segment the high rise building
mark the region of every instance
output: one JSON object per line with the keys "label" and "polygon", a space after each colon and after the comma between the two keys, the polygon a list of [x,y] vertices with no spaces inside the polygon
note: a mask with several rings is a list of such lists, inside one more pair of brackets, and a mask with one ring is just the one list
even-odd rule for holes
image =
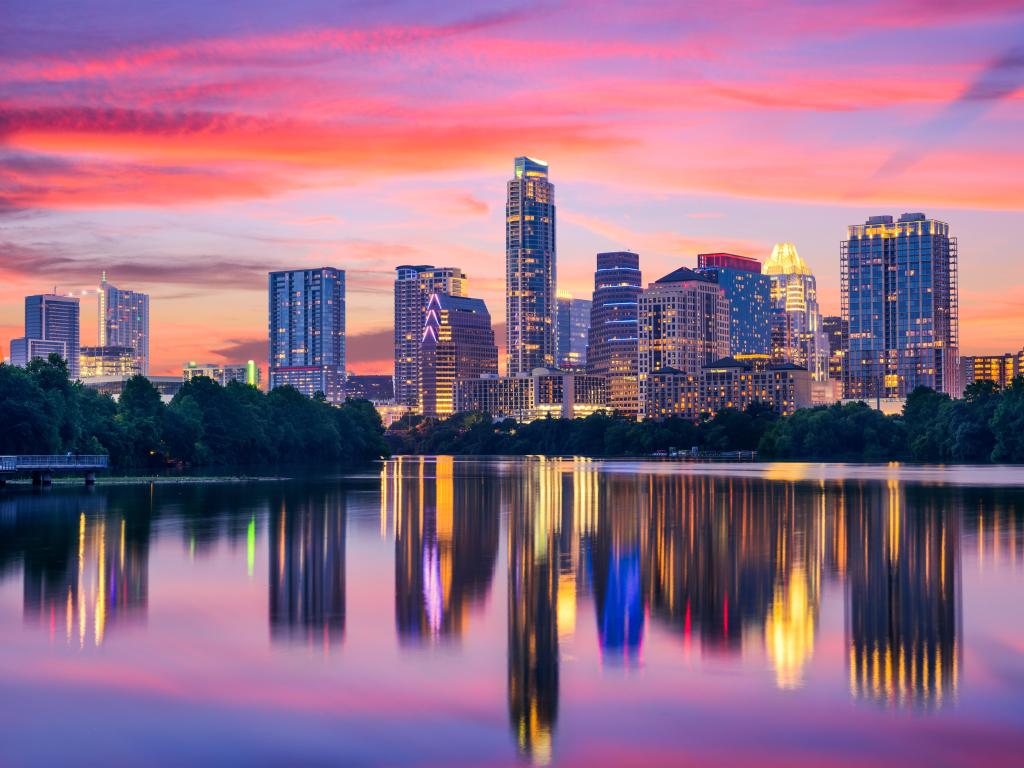
{"label": "high rise building", "polygon": [[637,366],[638,346],[638,302],[642,287],[638,254],[627,252],[597,253],[594,289],[588,338],[587,365],[588,372],[607,377],[607,401],[609,409],[628,415],[636,415],[639,411],[638,374]]}
{"label": "high rise building", "polygon": [[98,377],[115,377],[120,376],[127,377],[142,374],[140,360],[134,348],[127,346],[90,346],[80,348],[80,376],[83,381]]}
{"label": "high rise building", "polygon": [[462,296],[466,295],[466,276],[460,269],[452,267],[436,267],[428,265],[403,265],[396,268],[396,279],[394,285],[394,358],[395,400],[397,404],[418,408],[420,360],[419,356],[428,300],[435,293]]}
{"label": "high rise building", "polygon": [[344,402],[345,343],[345,273],[342,269],[324,267],[315,269],[269,272],[269,354],[268,361],[270,390],[288,384],[310,398],[320,391],[331,404]]}
{"label": "high rise building", "polygon": [[920,385],[955,396],[960,391],[957,382],[958,349],[957,240],[949,235],[949,225],[919,213],[904,213],[895,223],[892,216],[871,216],[864,225],[851,225],[841,247],[842,315],[849,325],[847,398],[903,398]]}
{"label": "high rise building", "polygon": [[507,370],[509,374],[528,373],[539,367],[551,368],[555,366],[556,231],[555,186],[548,181],[548,163],[528,157],[517,157],[514,164],[514,178],[507,183],[506,226],[506,308],[507,330]]}
{"label": "high rise building", "polygon": [[420,407],[423,415],[442,418],[455,413],[455,381],[461,378],[477,378],[483,375],[498,375],[498,355],[489,313],[482,299],[434,293],[429,300],[422,337],[420,356]]}
{"label": "high rise building", "polygon": [[586,368],[588,337],[592,304],[591,300],[575,299],[566,292],[559,291],[557,298],[556,337],[556,359],[558,368],[568,370],[577,370]]}
{"label": "high rise building", "polygon": [[847,354],[849,341],[849,325],[841,316],[824,316],[822,320],[822,326],[829,344],[829,362],[828,366],[829,378],[841,382],[845,381],[845,362]]}
{"label": "high rise building", "polygon": [[758,358],[767,359],[771,351],[771,282],[769,277],[762,274],[762,264],[756,259],[725,253],[698,254],[698,273],[714,276],[730,305],[730,354],[737,359]]}
{"label": "high rise building", "polygon": [[711,277],[686,268],[680,268],[650,284],[641,294],[639,300],[638,369],[642,412],[647,416],[656,416],[648,399],[648,382],[652,373],[668,368],[687,374],[696,374],[713,362],[728,356],[730,340],[730,307],[722,289]]}
{"label": "high rise building", "polygon": [[131,347],[137,359],[137,365],[142,375],[149,375],[149,298],[147,294],[117,288],[107,282],[106,272],[102,272],[98,308],[98,339],[100,347]]}
{"label": "high rise building", "polygon": [[816,280],[811,270],[792,243],[777,243],[763,269],[771,281],[772,318],[771,339],[771,357],[776,364],[789,363],[807,368],[815,381],[826,381],[828,376],[829,343],[823,329],[816,293]]}
{"label": "high rise building", "polygon": [[11,361],[13,365],[24,366],[32,359],[45,358],[54,353],[60,355],[67,363],[71,380],[77,380],[80,374],[80,307],[78,298],[53,294],[32,295],[25,298],[25,336],[11,340]]}

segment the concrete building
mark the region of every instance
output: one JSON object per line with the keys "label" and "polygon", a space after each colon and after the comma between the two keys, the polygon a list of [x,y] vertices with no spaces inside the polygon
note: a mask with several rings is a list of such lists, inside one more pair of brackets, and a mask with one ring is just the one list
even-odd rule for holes
{"label": "concrete building", "polygon": [[456,384],[456,403],[458,412],[484,412],[495,418],[512,418],[520,422],[527,422],[540,418],[582,418],[598,411],[607,411],[607,390],[604,376],[537,369],[529,374],[520,374],[508,377],[488,376],[472,379],[459,379]]}
{"label": "concrete building", "polygon": [[186,382],[197,376],[205,376],[224,386],[233,381],[259,388],[261,384],[261,371],[254,361],[250,360],[245,363],[209,363],[201,364],[191,360],[183,366],[183,381]]}
{"label": "concrete building", "polygon": [[649,375],[648,415],[654,419],[675,416],[695,420],[714,416],[718,411],[728,408],[742,410],[755,402],[767,404],[779,415],[791,415],[796,409],[813,406],[812,377],[808,370],[789,364],[776,366],[758,367],[747,361],[725,358],[705,367],[698,373],[688,373],[672,368],[663,368]]}
{"label": "concrete building", "polygon": [[346,398],[365,399],[374,403],[387,404],[395,404],[394,383],[394,377],[384,374],[348,374],[346,381]]}
{"label": "concrete building", "polygon": [[986,380],[994,382],[1000,389],[1006,388],[1016,377],[1024,375],[1024,349],[1016,353],[1009,352],[1001,355],[989,355],[967,356],[960,358],[960,375],[959,379],[963,389],[975,382]]}
{"label": "concrete building", "polygon": [[531,372],[535,367],[555,367],[556,263],[555,189],[548,179],[548,163],[528,157],[517,157],[514,164],[514,176],[507,184],[506,223],[506,273],[507,371],[509,375]]}
{"label": "concrete building", "polygon": [[133,347],[129,346],[89,346],[80,348],[80,376],[83,381],[100,376],[130,376],[143,374],[141,365],[142,361]]}
{"label": "concrete building", "polygon": [[270,389],[287,385],[292,386],[309,398],[321,392],[330,403],[341,404],[345,398],[344,382],[345,364],[345,271],[323,266],[316,269],[269,272],[269,346],[268,367]]}
{"label": "concrete building", "polygon": [[639,411],[638,366],[638,315],[639,297],[642,291],[642,280],[638,254],[630,252],[597,253],[594,288],[588,337],[587,373],[605,377],[607,384],[609,410],[634,417]]}
{"label": "concrete building", "polygon": [[646,417],[655,415],[654,406],[647,403],[649,376],[655,372],[669,368],[695,375],[712,362],[728,356],[730,340],[730,307],[722,289],[713,278],[686,268],[680,268],[650,284],[641,294],[639,301],[638,366],[641,411]]}
{"label": "concrete building", "polygon": [[429,265],[403,265],[396,268],[396,278],[394,286],[394,398],[397,404],[419,408],[419,393],[420,351],[428,301],[433,294],[446,294],[454,296],[466,296],[466,275],[457,267],[436,267]]}

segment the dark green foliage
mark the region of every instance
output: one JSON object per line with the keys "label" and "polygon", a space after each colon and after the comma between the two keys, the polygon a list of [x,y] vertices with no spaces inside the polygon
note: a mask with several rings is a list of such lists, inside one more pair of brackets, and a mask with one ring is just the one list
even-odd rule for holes
{"label": "dark green foliage", "polygon": [[369,401],[351,400],[337,408],[321,399],[310,399],[287,387],[265,394],[253,387],[235,383],[223,387],[203,376],[186,383],[168,406],[157,391],[146,377],[136,376],[126,382],[118,402],[69,380],[65,363],[53,355],[48,361],[35,360],[25,369],[0,364],[0,454],[73,452],[108,454],[114,467],[160,466],[170,462],[198,465],[224,464],[311,463],[359,464],[388,454],[379,417]]}
{"label": "dark green foliage", "polygon": [[995,407],[991,423],[995,444],[992,454],[993,461],[1009,463],[1024,463],[1024,377],[1017,377],[1004,393]]}
{"label": "dark green foliage", "polygon": [[790,417],[778,420],[765,433],[760,442],[758,453],[766,458],[831,460],[836,461],[885,461],[907,458],[907,434],[901,419],[887,416],[863,403],[858,402],[799,410]]}

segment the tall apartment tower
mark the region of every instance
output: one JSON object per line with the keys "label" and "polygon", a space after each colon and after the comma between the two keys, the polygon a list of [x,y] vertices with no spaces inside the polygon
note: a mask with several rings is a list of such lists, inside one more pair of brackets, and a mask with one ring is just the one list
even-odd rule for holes
{"label": "tall apartment tower", "polygon": [[590,300],[576,299],[566,292],[558,291],[556,303],[556,365],[561,370],[583,370],[586,366],[588,337],[592,304]]}
{"label": "tall apartment tower", "polygon": [[78,298],[53,294],[44,294],[25,297],[25,336],[11,340],[11,361],[13,365],[25,367],[30,360],[38,358],[46,359],[49,355],[55,353],[61,356],[67,363],[71,380],[77,380],[80,375],[80,306]]}
{"label": "tall apartment tower", "polygon": [[291,385],[310,398],[320,391],[331,404],[344,402],[345,344],[345,272],[339,268],[323,267],[315,269],[269,272],[269,388]]}
{"label": "tall apartment tower", "polygon": [[482,375],[498,375],[498,353],[489,313],[482,299],[435,293],[429,299],[421,341],[419,386],[420,390],[419,398],[422,415],[442,418],[455,413],[455,381],[461,378],[478,378]]}
{"label": "tall apartment tower", "polygon": [[517,157],[514,164],[514,177],[507,183],[506,228],[506,281],[507,365],[508,374],[527,373],[538,367],[554,368],[555,364],[556,266],[555,189],[548,179],[548,166],[546,162],[527,157]]}
{"label": "tall apartment tower", "polygon": [[771,279],[762,273],[762,265],[758,260],[729,253],[698,253],[698,273],[712,277],[718,283],[730,305],[730,355],[740,359],[768,359],[771,351]]}
{"label": "tall apartment tower", "polygon": [[608,405],[612,410],[628,415],[636,415],[639,411],[638,371],[637,367],[638,347],[638,302],[643,286],[638,254],[630,252],[607,252],[596,254],[595,281],[588,338],[587,367],[589,373],[604,376],[607,380]]}
{"label": "tall apartment tower", "polygon": [[957,380],[958,350],[957,239],[950,236],[948,223],[928,218],[922,213],[905,213],[895,222],[892,216],[871,216],[865,224],[849,226],[847,239],[841,245],[842,318],[849,322],[849,350],[847,364],[846,396],[850,398],[903,398],[921,384],[954,396],[960,394]]}
{"label": "tall apartment tower", "polygon": [[395,400],[397,404],[415,407],[419,405],[419,389],[420,351],[428,300],[435,293],[462,296],[466,294],[466,276],[460,269],[452,267],[436,267],[429,265],[403,265],[396,268],[396,279],[394,285],[394,372]]}
{"label": "tall apartment tower", "polygon": [[845,383],[845,373],[847,352],[849,344],[849,327],[847,321],[840,316],[823,316],[822,321],[822,327],[829,343],[829,378]]}
{"label": "tall apartment tower", "polygon": [[730,307],[722,289],[712,277],[686,268],[680,268],[651,284],[641,294],[639,300],[638,368],[641,409],[645,415],[655,416],[649,407],[647,392],[648,380],[653,372],[671,370],[698,376],[704,367],[729,355],[730,339]]}
{"label": "tall apartment tower", "polygon": [[827,337],[824,331],[816,293],[816,280],[809,266],[800,256],[792,243],[777,243],[762,271],[770,277],[772,308],[771,349],[773,362],[794,364],[809,370],[814,381],[827,381],[829,350]]}
{"label": "tall apartment tower", "polygon": [[144,376],[149,374],[149,296],[143,293],[119,289],[107,282],[106,272],[102,272],[98,308],[98,347],[129,347],[133,350],[138,368]]}

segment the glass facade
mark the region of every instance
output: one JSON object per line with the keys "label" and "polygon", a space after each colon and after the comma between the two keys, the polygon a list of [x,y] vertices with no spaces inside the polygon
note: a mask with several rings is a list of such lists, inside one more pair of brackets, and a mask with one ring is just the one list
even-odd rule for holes
{"label": "glass facade", "polygon": [[526,157],[517,157],[514,166],[514,178],[507,183],[506,226],[506,278],[507,370],[509,374],[528,373],[539,367],[552,368],[555,364],[556,264],[555,189],[548,179],[548,164],[542,161]]}
{"label": "glass facade", "polygon": [[396,268],[396,279],[394,285],[394,398],[397,404],[417,408],[419,404],[420,349],[428,300],[435,292],[458,296],[466,296],[466,276],[460,269],[453,267],[436,267],[429,265],[403,265]]}
{"label": "glass facade", "polygon": [[715,253],[698,255],[698,273],[713,277],[722,289],[730,307],[730,355],[739,358],[757,357],[766,359],[771,353],[771,280],[761,273],[760,261],[733,254]]}
{"label": "glass facade", "polygon": [[80,348],[80,375],[83,380],[95,377],[106,376],[130,376],[142,374],[139,358],[134,348],[129,346],[91,346]]}
{"label": "glass facade", "polygon": [[105,271],[101,279],[98,309],[98,331],[99,347],[128,347],[132,349],[137,359],[137,366],[142,375],[147,375],[149,371],[149,295],[128,290],[121,290],[108,283]]}
{"label": "glass facade", "polygon": [[588,336],[592,304],[590,300],[576,299],[560,291],[557,299],[556,348],[556,356],[558,367],[564,370],[580,370],[586,367]]}
{"label": "glass facade", "polygon": [[847,363],[846,397],[854,398],[902,398],[921,385],[956,396],[959,392],[958,368],[957,240],[949,236],[949,225],[917,213],[904,213],[895,223],[892,216],[872,216],[865,224],[850,226],[841,250],[842,315],[849,325],[849,349]]}
{"label": "glass facade", "polygon": [[498,375],[498,354],[489,313],[483,300],[435,293],[428,302],[425,324],[422,333],[420,357],[420,400],[422,414],[431,417],[445,417],[455,413],[455,381],[461,378],[477,378],[483,375]]}
{"label": "glass facade", "polygon": [[13,365],[25,366],[33,358],[46,358],[51,354],[58,354],[67,361],[70,377],[73,381],[80,377],[80,307],[78,298],[49,294],[29,296],[25,298],[25,336],[11,341],[11,361]]}
{"label": "glass facade", "polygon": [[827,381],[829,350],[817,299],[815,277],[792,243],[777,243],[763,269],[771,281],[772,320],[771,331],[771,357],[775,364],[789,363],[809,369],[814,381]]}
{"label": "glass facade", "polygon": [[330,403],[344,402],[345,342],[345,272],[339,269],[325,267],[317,269],[269,272],[269,385],[271,389],[289,384],[310,398],[321,392]]}
{"label": "glass facade", "polygon": [[594,289],[588,338],[587,372],[606,377],[608,388],[607,397],[609,409],[628,415],[637,415],[639,407],[637,359],[638,353],[638,300],[643,287],[638,254],[630,252],[597,253]]}
{"label": "glass facade", "polygon": [[849,325],[841,316],[824,316],[822,323],[823,328],[829,343],[829,378],[841,382],[845,382],[845,373],[846,359],[849,342]]}

